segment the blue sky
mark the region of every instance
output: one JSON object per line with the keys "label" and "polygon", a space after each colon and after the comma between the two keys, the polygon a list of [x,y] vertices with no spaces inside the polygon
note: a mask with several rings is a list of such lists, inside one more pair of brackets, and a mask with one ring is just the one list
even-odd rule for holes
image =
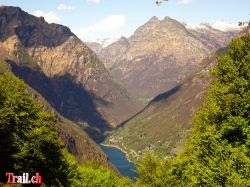
{"label": "blue sky", "polygon": [[71,30],[84,40],[93,40],[97,38],[118,37],[122,35],[128,37],[135,31],[135,29],[147,22],[152,16],[156,16],[160,19],[169,16],[182,22],[194,24],[205,22],[219,26],[230,26],[235,25],[239,21],[250,20],[250,0],[170,0],[161,4],[161,6],[155,5],[154,0],[41,0],[0,0],[0,5],[5,5],[18,6],[27,12],[39,16],[44,16],[47,21],[54,22],[68,26]]}

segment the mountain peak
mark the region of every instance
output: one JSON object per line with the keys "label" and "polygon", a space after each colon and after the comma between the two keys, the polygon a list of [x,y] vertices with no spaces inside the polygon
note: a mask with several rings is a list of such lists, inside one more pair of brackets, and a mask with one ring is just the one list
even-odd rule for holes
{"label": "mountain peak", "polygon": [[127,42],[127,38],[123,36],[121,36],[119,40],[125,42]]}
{"label": "mountain peak", "polygon": [[1,25],[0,32],[0,40],[4,41],[9,37],[16,34],[24,46],[29,47],[36,45],[40,45],[51,46],[51,47],[60,45],[64,42],[71,36],[75,36],[68,27],[56,24],[50,24],[45,21],[43,17],[38,18],[38,17],[29,14],[18,7],[6,6],[0,6],[0,21]]}
{"label": "mountain peak", "polygon": [[172,17],[167,16],[162,20],[165,21],[174,21],[174,19],[170,18]]}
{"label": "mountain peak", "polygon": [[160,20],[155,16],[154,16],[147,22],[158,22]]}
{"label": "mountain peak", "polygon": [[21,9],[22,8],[11,6],[0,6],[0,16],[4,16],[7,20],[8,21],[10,20],[19,18],[20,19],[26,16],[27,15],[29,14]]}
{"label": "mountain peak", "polygon": [[178,21],[168,16],[166,17],[161,21],[162,23],[167,24],[173,26],[179,26],[184,27],[184,25]]}
{"label": "mountain peak", "polygon": [[20,7],[8,6],[0,6],[0,10],[2,11],[6,11],[19,12],[23,12]]}
{"label": "mountain peak", "polygon": [[161,27],[163,27],[173,32],[179,32],[186,33],[186,29],[184,25],[180,22],[172,18],[167,16],[167,17],[164,18],[161,22]]}

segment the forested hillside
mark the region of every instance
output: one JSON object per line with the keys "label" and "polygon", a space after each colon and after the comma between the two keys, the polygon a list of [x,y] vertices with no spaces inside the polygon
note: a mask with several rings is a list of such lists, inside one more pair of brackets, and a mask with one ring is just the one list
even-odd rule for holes
{"label": "forested hillside", "polygon": [[194,126],[191,134],[187,141],[183,152],[174,160],[161,160],[155,156],[147,155],[141,163],[138,169],[140,177],[138,181],[139,186],[219,186],[250,186],[250,93],[250,35],[234,40],[230,45],[228,54],[218,57],[219,65],[212,70],[212,74],[215,79],[212,83],[203,107],[196,115],[193,121]]}
{"label": "forested hillside", "polygon": [[[26,84],[26,89],[28,94],[34,99],[36,103],[42,106],[43,110],[47,112],[53,116],[55,120],[54,126],[55,125],[58,129],[59,135],[66,147],[68,151],[76,157],[79,163],[81,163],[87,160],[91,159],[95,159],[106,165],[108,161],[107,160],[107,156],[102,152],[100,147],[85,133],[83,129],[82,129],[77,125],[71,121],[65,118],[58,113],[40,94],[33,89],[27,85]],[[1,75],[4,73],[11,73],[11,68],[9,64],[4,61],[0,61],[0,71]],[[14,73],[12,76],[15,77]]]}
{"label": "forested hillside", "polygon": [[[147,23],[140,27],[128,38],[124,37],[104,48],[97,48],[97,55],[66,26],[47,22],[47,18],[31,15],[8,2],[11,6],[0,6],[0,186],[11,186],[8,173],[13,173],[12,180],[18,186],[25,186],[24,179],[27,173],[27,184],[38,172],[41,177],[38,186],[59,187],[196,187],[200,186],[217,187],[250,187],[250,30],[250,25],[240,28],[236,25],[219,22],[226,29],[220,30],[208,24],[195,25],[183,23],[169,17],[160,20],[154,16]],[[110,24],[114,27],[113,19],[109,18],[80,30],[85,34],[97,27],[103,29]],[[60,4],[56,10],[63,24],[67,24],[63,17],[62,5],[65,12],[79,7]],[[165,4],[174,2],[157,0],[157,10]],[[126,20],[123,15],[115,15],[119,23]],[[104,2],[95,2],[100,7],[105,6]],[[80,21],[85,18],[76,11]],[[176,5],[185,6],[178,0]],[[86,7],[92,3],[86,0]],[[216,8],[220,2],[216,2]]]}
{"label": "forested hillside", "polygon": [[[56,126],[56,120],[54,116],[44,111],[43,107],[37,104],[31,97],[27,87],[24,83],[9,72],[1,73],[0,80],[0,146],[0,166],[1,170],[0,183],[7,183],[5,172],[9,171],[17,174],[26,173],[33,175],[38,171],[42,177],[43,184],[47,186],[86,186],[90,185],[95,186],[117,186],[124,183],[124,186],[130,183],[130,180],[125,178],[121,178],[113,171],[102,165],[98,162],[89,158],[89,161],[85,160],[83,164],[79,165],[74,157],[68,153],[62,141],[59,136],[58,128]],[[1,66],[2,71],[5,67]]]}

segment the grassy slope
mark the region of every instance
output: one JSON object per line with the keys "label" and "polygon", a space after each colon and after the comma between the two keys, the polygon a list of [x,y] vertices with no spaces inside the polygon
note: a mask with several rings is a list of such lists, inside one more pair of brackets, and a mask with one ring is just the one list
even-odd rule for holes
{"label": "grassy slope", "polygon": [[140,158],[143,153],[147,151],[153,151],[162,157],[171,156],[175,156],[182,147],[184,141],[191,127],[191,120],[193,115],[202,104],[205,95],[210,83],[209,69],[216,61],[214,56],[206,60],[201,66],[197,72],[183,81],[180,85],[168,92],[162,94],[157,97],[142,111],[127,122],[121,127],[112,133],[114,141],[110,141],[110,137],[106,139],[106,143],[120,146],[122,149],[126,150],[132,160],[136,161],[136,159]]}

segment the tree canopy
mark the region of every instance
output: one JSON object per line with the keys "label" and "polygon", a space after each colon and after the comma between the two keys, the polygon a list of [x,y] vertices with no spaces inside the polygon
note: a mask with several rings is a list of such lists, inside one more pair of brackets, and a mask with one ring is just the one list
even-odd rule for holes
{"label": "tree canopy", "polygon": [[151,155],[146,156],[139,166],[138,171],[140,176],[138,183],[145,186],[250,186],[250,36],[245,36],[234,40],[230,44],[227,54],[218,57],[218,65],[211,71],[214,78],[204,104],[200,110],[196,115],[193,122],[194,127],[192,132],[186,143],[184,150],[174,161],[166,160],[160,160]]}
{"label": "tree canopy", "polygon": [[0,182],[7,183],[6,172],[12,172],[18,175],[22,175],[22,173],[28,173],[33,176],[37,172],[39,172],[43,180],[43,186],[108,186],[106,187],[123,185],[128,186],[132,183],[128,178],[121,178],[111,170],[94,161],[92,161],[83,165],[79,165],[74,157],[67,152],[58,134],[58,130],[55,126],[55,118],[43,110],[42,106],[38,105],[30,96],[27,87],[24,82],[15,77],[13,74],[7,72],[0,76],[0,159],[0,166],[1,170],[0,177]]}

